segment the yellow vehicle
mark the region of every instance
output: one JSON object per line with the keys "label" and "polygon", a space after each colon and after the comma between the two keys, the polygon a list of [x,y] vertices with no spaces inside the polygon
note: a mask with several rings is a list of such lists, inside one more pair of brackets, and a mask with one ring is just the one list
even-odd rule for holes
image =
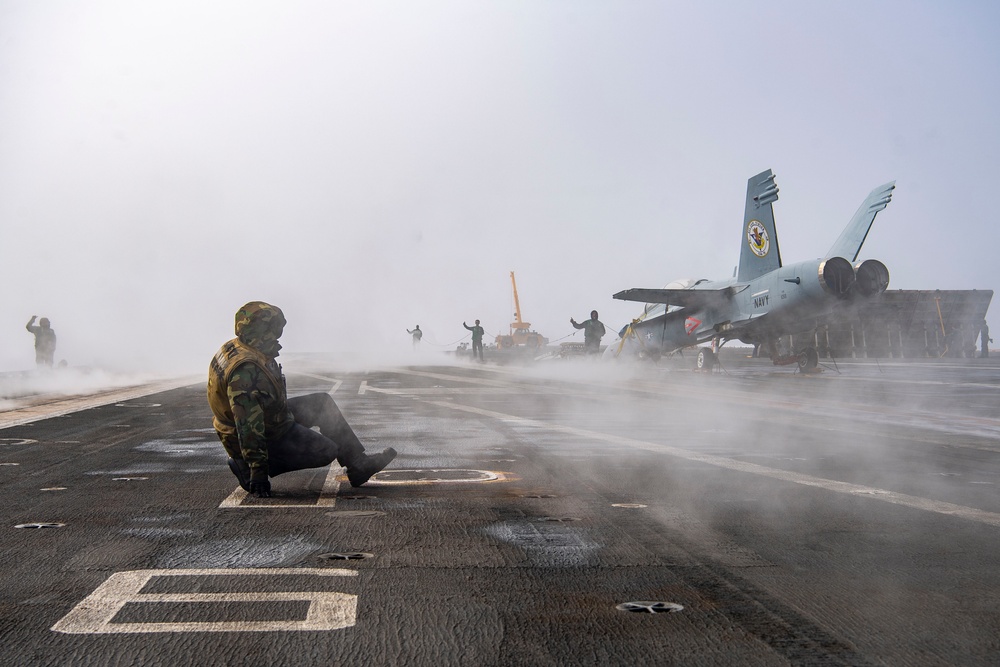
{"label": "yellow vehicle", "polygon": [[498,350],[519,348],[538,349],[545,347],[549,342],[547,338],[536,332],[531,330],[531,324],[522,320],[514,272],[510,272],[510,276],[512,284],[515,310],[514,316],[517,321],[510,323],[509,335],[500,335],[496,337],[495,342]]}

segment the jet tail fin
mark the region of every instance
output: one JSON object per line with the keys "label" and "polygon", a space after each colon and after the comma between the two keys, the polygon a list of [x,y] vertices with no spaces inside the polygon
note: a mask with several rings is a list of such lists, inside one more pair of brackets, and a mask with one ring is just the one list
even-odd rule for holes
{"label": "jet tail fin", "polygon": [[857,258],[877,213],[884,209],[891,200],[892,192],[895,186],[894,181],[874,189],[867,197],[856,212],[847,226],[827,254],[827,257],[844,257],[853,263]]}
{"label": "jet tail fin", "polygon": [[736,277],[739,282],[746,282],[781,267],[781,261],[773,214],[772,203],[778,199],[778,188],[770,169],[748,179],[748,183],[741,255]]}

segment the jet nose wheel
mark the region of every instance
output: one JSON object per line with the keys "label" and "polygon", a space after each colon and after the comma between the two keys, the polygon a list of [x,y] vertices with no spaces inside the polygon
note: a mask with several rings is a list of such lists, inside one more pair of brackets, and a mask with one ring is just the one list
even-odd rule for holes
{"label": "jet nose wheel", "polygon": [[700,371],[711,371],[717,361],[715,353],[710,348],[700,348],[696,360],[696,369]]}
{"label": "jet nose wheel", "polygon": [[799,353],[798,364],[800,371],[806,372],[814,370],[818,364],[818,354],[815,348],[810,347],[803,350]]}

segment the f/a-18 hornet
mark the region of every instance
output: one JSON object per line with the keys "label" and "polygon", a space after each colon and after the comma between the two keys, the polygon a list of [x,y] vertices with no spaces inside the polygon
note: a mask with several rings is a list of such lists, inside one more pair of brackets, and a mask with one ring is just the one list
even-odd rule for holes
{"label": "f/a-18 hornet", "polygon": [[[616,293],[612,298],[647,303],[644,313],[623,330],[620,343],[610,348],[614,354],[633,353],[654,358],[712,340],[716,349],[731,339],[766,348],[776,365],[796,363],[804,370],[815,368],[819,357],[813,346],[781,355],[778,342],[782,336],[811,331],[839,308],[879,295],[889,287],[889,272],[883,263],[874,259],[856,261],[876,215],[890,203],[895,181],[872,190],[824,258],[787,265],[782,264],[771,204],[779,198],[773,174],[769,169],[748,180],[741,258],[734,278],[721,281],[678,281],[662,289],[633,288]],[[714,350],[708,347],[699,349],[697,367],[710,368],[717,362]]]}

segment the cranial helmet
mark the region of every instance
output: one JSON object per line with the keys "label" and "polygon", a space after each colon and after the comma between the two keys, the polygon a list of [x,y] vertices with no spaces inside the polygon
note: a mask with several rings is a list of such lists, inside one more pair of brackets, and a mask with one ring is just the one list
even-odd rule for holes
{"label": "cranial helmet", "polygon": [[43,328],[49,328],[50,326],[50,322],[48,318],[43,317],[39,321],[39,325]]}
{"label": "cranial helmet", "polygon": [[241,342],[252,347],[265,351],[270,348],[281,334],[287,322],[280,308],[261,301],[254,301],[246,304],[237,311],[235,318],[235,334]]}

